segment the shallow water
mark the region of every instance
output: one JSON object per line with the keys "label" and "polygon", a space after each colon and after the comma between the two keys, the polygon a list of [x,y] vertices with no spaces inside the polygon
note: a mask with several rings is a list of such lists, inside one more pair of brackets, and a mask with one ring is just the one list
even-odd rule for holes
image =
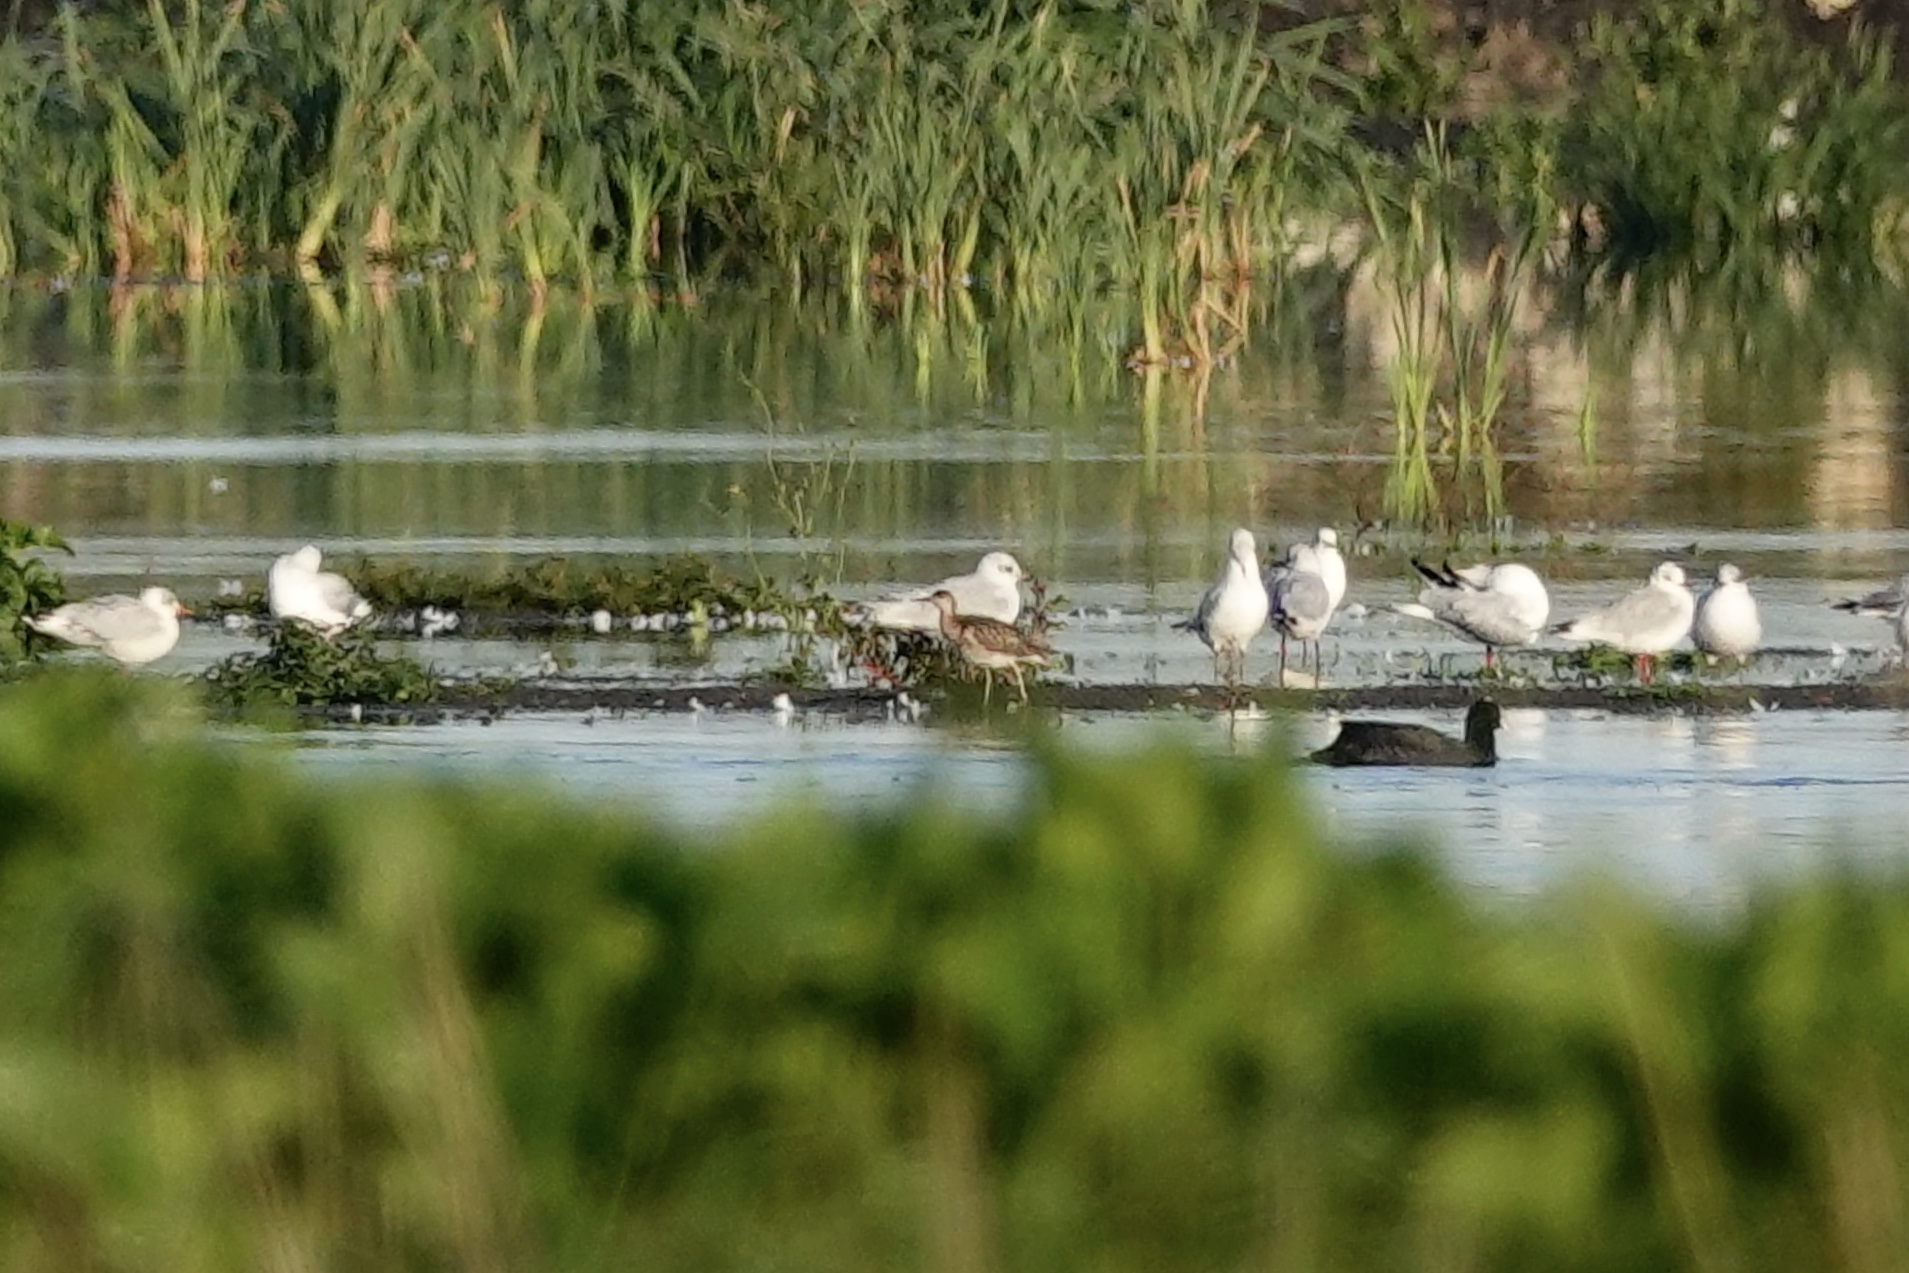
{"label": "shallow water", "polygon": [[[1739,674],[1751,682],[1816,682],[1875,676],[1885,667],[1888,626],[1830,611],[1825,602],[1892,580],[1909,562],[1909,456],[1895,348],[1799,301],[1782,315],[1725,312],[1726,331],[1595,311],[1574,326],[1537,310],[1519,339],[1512,399],[1498,436],[1501,473],[1433,457],[1438,500],[1464,532],[1428,537],[1395,517],[1400,464],[1381,364],[1387,356],[1388,316],[1354,285],[1267,314],[1246,353],[1207,379],[1137,380],[1102,348],[1076,362],[974,315],[890,314],[863,320],[754,295],[713,295],[697,310],[474,307],[427,288],[317,300],[293,289],[0,292],[0,513],[64,530],[77,554],[60,563],[79,593],[162,579],[190,598],[260,581],[271,556],[311,540],[332,555],[484,567],[553,554],[649,561],[695,552],[740,575],[815,573],[845,598],[968,569],[981,551],[1005,545],[1061,594],[1069,678],[1182,685],[1211,678],[1207,652],[1172,626],[1211,578],[1227,528],[1246,523],[1271,547],[1331,523],[1353,547],[1351,603],[1324,648],[1328,684],[1372,684],[1468,674],[1479,651],[1439,629],[1386,611],[1414,594],[1411,554],[1482,558],[1494,539],[1551,579],[1556,620],[1615,599],[1665,556],[1703,573],[1727,558],[1751,572],[1771,648]],[[1485,775],[1308,775],[1331,826],[1351,840],[1420,827],[1467,879],[1516,894],[1603,861],[1671,896],[1728,899],[1757,877],[1814,866],[1841,847],[1890,844],[1908,809],[1889,768],[1906,725],[1893,715],[1760,715],[1739,720],[1646,719],[1511,712],[1502,768]],[[910,789],[930,776],[995,801],[1021,783],[1018,753],[998,738],[917,727],[646,717],[584,724],[574,717],[311,733],[306,751],[323,768],[388,759],[481,771],[526,756],[592,798],[629,795],[689,820],[805,790],[846,804]],[[422,652],[441,668],[700,683],[762,672],[788,657],[778,638],[593,638],[581,630],[558,641],[433,641]],[[253,647],[256,637],[194,625],[166,666],[187,671]],[[1124,742],[1160,721],[1077,718],[1075,734]],[[1547,678],[1561,646],[1517,657],[1520,672]],[[1294,745],[1323,742],[1327,717],[1293,721]],[[1250,671],[1269,676],[1276,646],[1262,638]],[[1180,723],[1218,745],[1215,722]]]}
{"label": "shallow water", "polygon": [[[1500,737],[1501,763],[1489,770],[1301,769],[1303,785],[1328,835],[1348,846],[1407,840],[1421,842],[1458,878],[1495,895],[1524,896],[1589,875],[1609,876],[1666,900],[1703,911],[1733,907],[1758,885],[1826,868],[1901,871],[1909,862],[1900,828],[1909,817],[1909,772],[1899,762],[1909,723],[1894,713],[1776,712],[1720,719],[1509,710]],[[315,730],[304,735],[304,763],[324,774],[363,772],[397,758],[429,770],[512,781],[527,771],[585,799],[615,801],[681,826],[707,829],[766,816],[787,800],[818,800],[832,807],[865,809],[938,796],[993,813],[1010,813],[1023,793],[1027,770],[1021,751],[999,737],[905,722],[849,726],[820,717],[710,711],[703,714],[516,716],[498,722]],[[1327,742],[1338,722],[1327,714],[1228,719],[1069,715],[1059,728],[1079,746],[1125,748],[1166,733],[1221,754],[1280,747],[1297,754]],[[1387,714],[1456,731],[1453,714]]]}

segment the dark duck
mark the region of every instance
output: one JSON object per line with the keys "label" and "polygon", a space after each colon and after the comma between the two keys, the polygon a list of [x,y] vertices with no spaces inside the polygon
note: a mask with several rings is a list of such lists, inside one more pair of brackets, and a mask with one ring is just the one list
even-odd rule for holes
{"label": "dark duck", "polygon": [[1310,754],[1313,761],[1332,766],[1490,766],[1496,764],[1495,731],[1500,727],[1500,710],[1490,699],[1474,701],[1467,714],[1463,738],[1456,738],[1422,725],[1372,721],[1344,721],[1337,737],[1327,746]]}

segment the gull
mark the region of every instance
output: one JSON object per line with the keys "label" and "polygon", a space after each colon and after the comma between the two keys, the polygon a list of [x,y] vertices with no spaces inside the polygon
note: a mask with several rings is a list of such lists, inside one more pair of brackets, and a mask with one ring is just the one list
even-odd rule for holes
{"label": "gull", "polygon": [[994,551],[983,556],[972,573],[948,577],[926,588],[891,598],[862,603],[860,612],[874,627],[891,630],[933,633],[942,627],[932,597],[937,591],[951,594],[958,615],[986,618],[1010,625],[1016,621],[1021,609],[1020,583],[1025,573],[1016,559],[1008,552]]}
{"label": "gull", "polygon": [[167,587],[147,587],[136,597],[109,595],[63,605],[42,616],[24,619],[33,630],[77,646],[99,648],[107,657],[125,667],[150,663],[171,651],[180,637],[179,617],[190,613]]}
{"label": "gull", "polygon": [[1495,733],[1501,722],[1499,707],[1490,699],[1478,699],[1467,712],[1463,739],[1455,738],[1425,726],[1374,721],[1346,721],[1335,739],[1327,746],[1310,754],[1313,762],[1335,766],[1490,766],[1496,764]]}
{"label": "gull", "polygon": [[1447,563],[1435,570],[1414,557],[1411,564],[1427,582],[1415,602],[1393,606],[1396,613],[1442,623],[1485,647],[1485,665],[1492,668],[1497,647],[1531,645],[1542,633],[1550,611],[1549,595],[1538,573],[1521,563],[1482,564],[1456,569]]}
{"label": "gull", "polygon": [[1250,529],[1238,528],[1231,532],[1228,557],[1217,580],[1204,594],[1194,615],[1174,625],[1176,629],[1194,632],[1214,654],[1216,676],[1224,678],[1230,687],[1236,686],[1243,673],[1246,651],[1253,637],[1265,626],[1269,612],[1269,597],[1259,569],[1255,539]]}
{"label": "gull", "polygon": [[1343,602],[1348,586],[1347,566],[1339,549],[1336,530],[1328,526],[1317,529],[1314,541],[1310,544],[1299,544],[1289,547],[1287,563],[1297,569],[1317,575],[1325,584],[1329,593],[1331,610],[1336,611]]}
{"label": "gull", "polygon": [[940,633],[966,664],[985,670],[984,707],[988,702],[996,670],[1011,671],[1023,704],[1028,701],[1022,666],[1045,666],[1054,651],[1045,638],[1037,634],[1024,632],[1010,624],[988,618],[958,615],[954,593],[937,589],[927,600],[936,609]]}
{"label": "gull", "polygon": [[1567,639],[1603,643],[1635,656],[1639,680],[1649,684],[1652,657],[1669,649],[1690,632],[1696,603],[1687,585],[1684,571],[1676,563],[1667,561],[1654,568],[1646,584],[1608,607],[1559,626],[1553,630]]}
{"label": "gull", "polygon": [[1834,608],[1865,616],[1887,618],[1894,618],[1909,599],[1909,575],[1904,575],[1894,585],[1854,598],[1846,598],[1832,603]]}
{"label": "gull", "polygon": [[292,553],[278,557],[268,571],[267,592],[268,608],[274,619],[302,621],[329,637],[335,635],[371,613],[371,607],[341,575],[320,570],[321,552],[309,543]]}
{"label": "gull", "polygon": [[[1280,685],[1286,682],[1287,643],[1289,638],[1300,641],[1303,662],[1305,644],[1310,641],[1314,646],[1315,684],[1322,675],[1322,658],[1318,642],[1336,609],[1330,581],[1318,568],[1326,562],[1314,545],[1296,544],[1289,546],[1283,563],[1270,569],[1263,578],[1268,595],[1269,621],[1280,634]],[[1340,570],[1342,596],[1344,569],[1341,561]]]}
{"label": "gull", "polygon": [[1742,572],[1734,564],[1724,563],[1718,567],[1713,585],[1697,603],[1691,634],[1695,647],[1708,654],[1737,657],[1741,662],[1755,651],[1761,641],[1762,627],[1756,602],[1743,579]]}

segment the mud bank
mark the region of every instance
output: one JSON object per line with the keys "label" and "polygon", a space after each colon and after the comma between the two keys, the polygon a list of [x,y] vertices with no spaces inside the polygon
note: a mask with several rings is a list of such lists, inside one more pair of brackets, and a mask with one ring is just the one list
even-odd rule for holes
{"label": "mud bank", "polygon": [[1045,684],[1034,689],[1029,710],[1000,694],[985,713],[978,689],[815,689],[765,683],[654,684],[621,680],[548,680],[465,687],[452,683],[432,705],[336,704],[303,709],[307,718],[337,723],[433,722],[451,718],[490,718],[510,713],[594,713],[615,715],[698,712],[774,712],[785,695],[787,709],[853,723],[909,718],[1010,719],[1023,711],[1157,713],[1262,710],[1298,712],[1461,709],[1482,694],[1507,707],[1562,711],[1598,710],[1629,715],[1707,715],[1800,710],[1909,711],[1909,679],[1811,685],[1779,684],[1625,687],[1453,683],[1378,685],[1315,689],[1247,688],[1231,699],[1220,687],[1186,684]]}

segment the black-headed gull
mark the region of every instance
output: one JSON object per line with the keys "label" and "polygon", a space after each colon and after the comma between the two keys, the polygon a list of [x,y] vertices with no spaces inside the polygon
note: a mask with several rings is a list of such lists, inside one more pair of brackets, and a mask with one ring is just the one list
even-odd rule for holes
{"label": "black-headed gull", "polygon": [[1869,617],[1894,618],[1909,598],[1909,575],[1903,575],[1894,585],[1854,598],[1847,598],[1831,603],[1834,608]]}
{"label": "black-headed gull", "polygon": [[179,617],[189,613],[170,589],[154,586],[142,590],[137,597],[109,595],[63,605],[41,616],[27,617],[25,621],[33,630],[77,646],[98,648],[111,660],[128,667],[152,662],[172,651],[180,636]]}
{"label": "black-headed gull", "polygon": [[1690,632],[1696,603],[1687,585],[1685,573],[1677,563],[1666,561],[1654,568],[1646,584],[1610,606],[1556,627],[1556,633],[1568,639],[1606,644],[1635,657],[1639,679],[1649,684],[1652,658],[1668,650]]}
{"label": "black-headed gull", "polygon": [[1542,580],[1533,569],[1519,563],[1482,564],[1456,569],[1447,564],[1434,569],[1414,557],[1412,564],[1426,582],[1415,603],[1403,603],[1392,608],[1399,614],[1440,622],[1485,647],[1485,666],[1492,666],[1497,648],[1533,644],[1543,632],[1550,613],[1550,598]]}
{"label": "black-headed gull", "polygon": [[1763,633],[1758,607],[1738,567],[1725,562],[1717,568],[1714,585],[1697,601],[1691,633],[1695,648],[1708,654],[1745,659],[1758,648]]}
{"label": "black-headed gull", "polygon": [[1214,654],[1215,673],[1233,687],[1242,679],[1246,653],[1251,640],[1266,624],[1269,612],[1268,594],[1260,572],[1254,535],[1248,529],[1238,528],[1231,532],[1228,557],[1215,583],[1205,592],[1193,616],[1173,626],[1196,634]]}
{"label": "black-headed gull", "polygon": [[[1288,547],[1284,561],[1268,570],[1263,579],[1268,594],[1269,622],[1280,635],[1280,685],[1286,684],[1287,643],[1289,639],[1301,642],[1302,669],[1306,642],[1314,646],[1315,681],[1323,674],[1320,640],[1336,609],[1331,580],[1322,571],[1328,561],[1313,545],[1297,544]],[[1340,596],[1345,588],[1343,562],[1339,563]],[[1333,532],[1321,531],[1322,537]]]}
{"label": "black-headed gull", "polygon": [[931,598],[937,592],[948,592],[954,599],[956,614],[1012,624],[1018,619],[1022,604],[1020,585],[1025,573],[1015,557],[1004,551],[992,551],[983,556],[972,573],[949,577],[925,588],[885,599],[862,603],[858,610],[872,626],[888,630],[930,633],[940,630],[940,616]]}
{"label": "black-headed gull", "polygon": [[268,571],[267,590],[268,609],[275,619],[302,621],[328,636],[337,634],[371,613],[371,608],[342,575],[320,570],[322,558],[319,548],[306,544],[294,552],[278,557]]}

